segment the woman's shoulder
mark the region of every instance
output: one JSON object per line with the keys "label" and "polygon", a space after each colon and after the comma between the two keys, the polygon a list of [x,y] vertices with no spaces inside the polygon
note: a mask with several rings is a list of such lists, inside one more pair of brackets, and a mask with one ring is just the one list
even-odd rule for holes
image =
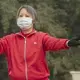
{"label": "woman's shoulder", "polygon": [[8,39],[12,38],[16,36],[16,33],[10,33],[12,34],[7,34],[1,38]]}
{"label": "woman's shoulder", "polygon": [[37,34],[40,35],[44,36],[44,35],[48,34],[48,33],[40,31],[37,31]]}
{"label": "woman's shoulder", "polygon": [[46,32],[38,31],[37,33],[39,37],[43,37],[43,38],[47,36],[52,36],[50,34]]}

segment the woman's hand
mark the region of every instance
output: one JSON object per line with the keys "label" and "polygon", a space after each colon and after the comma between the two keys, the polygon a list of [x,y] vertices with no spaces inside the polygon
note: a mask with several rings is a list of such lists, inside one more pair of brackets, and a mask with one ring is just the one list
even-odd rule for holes
{"label": "woman's hand", "polygon": [[70,47],[76,47],[80,45],[80,35],[75,37],[74,37],[68,41],[67,45]]}

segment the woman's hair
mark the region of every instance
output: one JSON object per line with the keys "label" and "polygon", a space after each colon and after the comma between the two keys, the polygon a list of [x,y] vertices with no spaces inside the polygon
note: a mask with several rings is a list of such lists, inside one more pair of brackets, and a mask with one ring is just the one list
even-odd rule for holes
{"label": "woman's hair", "polygon": [[18,17],[20,12],[22,8],[24,8],[28,11],[27,12],[31,14],[34,21],[38,20],[37,19],[37,15],[36,10],[32,7],[28,5],[24,5],[20,7],[17,12],[17,17]]}

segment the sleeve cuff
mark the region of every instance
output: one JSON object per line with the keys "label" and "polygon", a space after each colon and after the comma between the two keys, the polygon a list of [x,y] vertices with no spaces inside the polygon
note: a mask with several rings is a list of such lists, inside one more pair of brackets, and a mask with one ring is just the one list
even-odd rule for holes
{"label": "sleeve cuff", "polygon": [[69,41],[66,41],[66,45],[69,49],[70,46],[68,46],[68,42],[71,40],[67,40]]}

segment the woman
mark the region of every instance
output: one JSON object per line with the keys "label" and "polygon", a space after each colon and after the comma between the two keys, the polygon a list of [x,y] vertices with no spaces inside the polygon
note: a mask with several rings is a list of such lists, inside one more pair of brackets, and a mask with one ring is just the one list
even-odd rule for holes
{"label": "woman", "polygon": [[4,37],[0,39],[0,54],[3,53],[5,53],[8,63],[8,71],[10,79],[11,80],[49,80],[49,77],[50,75],[46,61],[46,51],[52,50],[50,51],[52,51],[64,49],[69,49],[69,47],[74,46],[76,46],[80,44],[79,41],[80,38],[78,37],[70,40],[66,39],[59,39],[52,37],[49,35],[45,33],[36,31],[34,28],[34,27],[36,20],[36,12],[31,6],[25,5],[23,6],[21,6],[18,11],[17,16],[17,23],[18,27],[22,30],[19,33],[11,34]]}

